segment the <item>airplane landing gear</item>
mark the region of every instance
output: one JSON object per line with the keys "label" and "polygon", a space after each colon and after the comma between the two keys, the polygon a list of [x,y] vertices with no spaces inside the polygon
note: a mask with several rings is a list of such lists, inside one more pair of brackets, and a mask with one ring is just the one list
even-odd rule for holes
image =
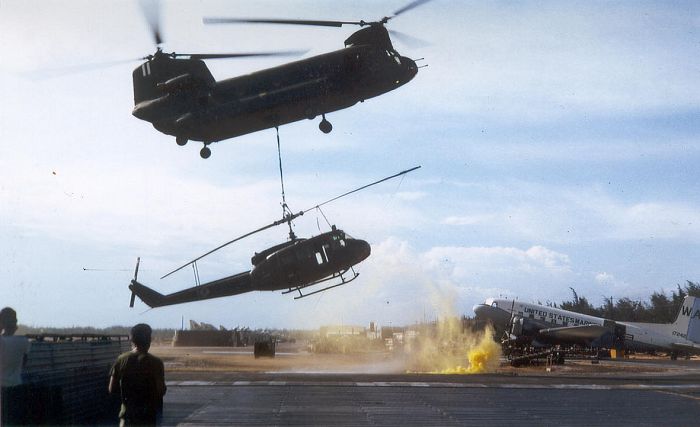
{"label": "airplane landing gear", "polygon": [[187,144],[188,140],[186,137],[182,136],[176,136],[176,141],[177,145],[181,146],[185,146]]}
{"label": "airplane landing gear", "polygon": [[200,150],[200,154],[201,158],[205,159],[209,158],[211,154],[211,150],[207,147],[206,143],[205,146]]}
{"label": "airplane landing gear", "polygon": [[325,114],[322,115],[323,119],[319,124],[319,129],[325,134],[327,134],[331,132],[333,127],[331,123],[325,118]]}

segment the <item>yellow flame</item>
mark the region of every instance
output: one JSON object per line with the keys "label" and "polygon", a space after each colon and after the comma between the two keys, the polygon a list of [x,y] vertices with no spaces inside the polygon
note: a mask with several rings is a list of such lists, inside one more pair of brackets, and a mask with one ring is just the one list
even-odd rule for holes
{"label": "yellow flame", "polygon": [[467,349],[466,355],[469,365],[466,367],[459,365],[453,368],[448,368],[438,372],[442,374],[475,374],[480,373],[493,372],[498,366],[501,353],[501,348],[492,338],[493,333],[492,329],[488,327],[477,342],[475,347]]}
{"label": "yellow flame", "polygon": [[411,372],[426,372],[440,374],[469,374],[493,372],[498,368],[501,354],[501,347],[493,339],[494,332],[491,327],[487,327],[481,332],[474,332],[463,326],[460,318],[455,315],[454,302],[457,300],[454,289],[440,292],[437,288],[433,288],[432,298],[441,312],[442,320],[433,325],[425,325],[417,331],[417,337],[411,342],[406,342],[407,370]]}

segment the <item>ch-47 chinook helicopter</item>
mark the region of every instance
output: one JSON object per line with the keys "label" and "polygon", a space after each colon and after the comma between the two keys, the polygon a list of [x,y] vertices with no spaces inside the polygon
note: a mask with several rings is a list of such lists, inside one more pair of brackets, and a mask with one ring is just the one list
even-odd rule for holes
{"label": "ch-47 chinook helicopter", "polygon": [[[133,115],[152,124],[158,131],[175,137],[177,144],[183,146],[190,140],[203,142],[204,146],[200,152],[201,158],[208,158],[211,154],[208,144],[308,118],[322,117],[319,127],[323,133],[330,133],[333,125],[324,117],[328,113],[347,108],[359,102],[391,91],[408,82],[416,75],[418,68],[415,61],[398,53],[393,46],[385,24],[391,19],[428,1],[416,0],[379,21],[372,22],[259,19],[205,18],[205,24],[242,23],[290,24],[340,27],[344,25],[357,25],[364,27],[345,40],[345,48],[241,76],[217,81],[202,60],[207,59],[249,56],[269,56],[273,53],[247,54],[184,54],[163,52],[160,47],[133,71],[134,103]],[[162,42],[157,19],[150,19],[149,23],[157,46]]]}
{"label": "ch-47 chinook helicopter", "polygon": [[[134,277],[129,286],[131,293],[130,307],[134,306],[136,295],[150,307],[158,307],[240,294],[253,291],[272,291],[281,290],[286,293],[298,292],[298,299],[349,283],[359,276],[352,267],[369,257],[371,249],[367,241],[353,238],[334,226],[329,231],[307,239],[296,237],[292,230],[291,224],[294,219],[303,214],[345,196],[420,168],[417,166],[335,197],[311,208],[297,213],[292,213],[285,204],[283,191],[283,218],[234,239],[192,260],[163,276],[164,278],[188,266],[192,266],[195,273],[195,281],[197,285],[165,296],[137,281],[140,259],[136,266]],[[254,254],[251,260],[253,266],[251,270],[199,285],[197,261],[230,244],[257,233],[285,223],[289,226],[289,240]],[[301,292],[306,288],[331,281],[336,281],[323,288],[307,293]],[[344,276],[349,272],[350,277]]]}

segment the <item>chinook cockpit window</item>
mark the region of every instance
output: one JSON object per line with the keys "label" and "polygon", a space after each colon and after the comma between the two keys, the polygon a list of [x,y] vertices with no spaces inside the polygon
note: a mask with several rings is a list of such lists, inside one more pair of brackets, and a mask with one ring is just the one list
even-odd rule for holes
{"label": "chinook cockpit window", "polygon": [[400,56],[397,51],[387,50],[385,51],[387,55],[387,56],[393,58],[395,62],[399,65],[401,65],[401,61]]}

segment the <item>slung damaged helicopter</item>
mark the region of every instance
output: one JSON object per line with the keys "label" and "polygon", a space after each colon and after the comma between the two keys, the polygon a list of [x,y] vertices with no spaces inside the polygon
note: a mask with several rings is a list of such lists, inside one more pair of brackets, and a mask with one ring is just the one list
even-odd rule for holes
{"label": "slung damaged helicopter", "polygon": [[[204,18],[206,24],[242,23],[306,25],[340,27],[344,25],[357,25],[364,27],[345,40],[345,48],[234,78],[216,81],[202,59],[250,56],[270,56],[270,53],[252,54],[190,54],[164,53],[159,46],[155,54],[145,57],[146,61],[133,71],[134,103],[133,115],[152,124],[158,131],[175,137],[178,145],[184,145],[190,140],[204,142],[200,154],[203,159],[212,155],[208,145],[215,142],[321,115],[320,131],[330,133],[333,127],[324,114],[346,108],[365,100],[391,91],[407,83],[417,74],[418,68],[414,60],[399,54],[394,48],[385,25],[389,20],[428,1],[417,0],[396,11],[393,15],[374,22],[261,19]],[[157,46],[162,42],[157,19],[150,19],[149,24]]]}
{"label": "slung damaged helicopter", "polygon": [[[417,166],[343,194],[306,210],[294,214],[289,210],[283,198],[283,218],[236,238],[188,262],[162,277],[162,279],[188,266],[192,266],[195,273],[195,282],[199,282],[196,262],[226,246],[254,234],[285,223],[289,226],[289,240],[257,253],[251,258],[252,270],[191,287],[168,295],[163,295],[139,282],[138,277],[139,260],[136,266],[134,277],[129,286],[131,293],[130,307],[134,306],[136,295],[150,307],[158,307],[240,294],[253,291],[272,291],[281,290],[285,293],[299,292],[298,299],[349,283],[359,276],[352,267],[369,257],[371,249],[367,241],[353,238],[334,226],[329,231],[307,239],[296,237],[292,230],[291,224],[294,219],[313,209],[318,209],[322,206],[345,196],[396,177],[404,175],[421,167]],[[324,288],[307,293],[302,293],[302,289],[334,280],[338,282]],[[344,277],[351,270],[349,278]]]}

